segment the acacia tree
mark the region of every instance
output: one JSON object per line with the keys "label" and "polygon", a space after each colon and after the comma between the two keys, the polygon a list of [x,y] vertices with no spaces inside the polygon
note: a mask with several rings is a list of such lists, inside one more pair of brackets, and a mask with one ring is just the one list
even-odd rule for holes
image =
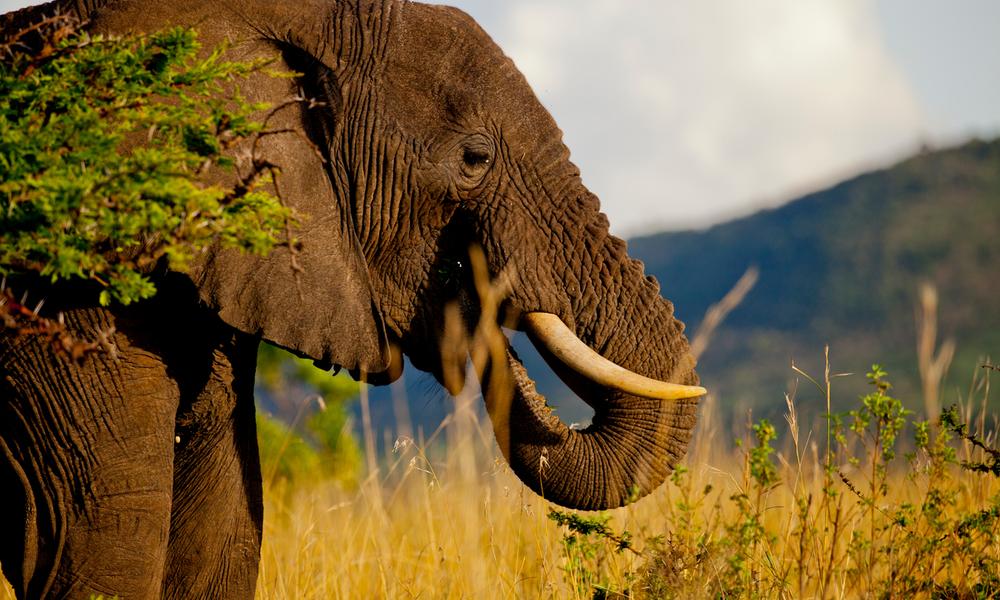
{"label": "acacia tree", "polygon": [[[253,149],[256,138],[266,134],[266,122],[251,117],[267,107],[246,102],[234,87],[238,80],[266,67],[263,63],[224,61],[222,47],[201,58],[195,31],[181,28],[130,37],[93,37],[77,29],[68,17],[56,17],[14,34],[0,46],[0,274],[32,272],[51,281],[82,279],[98,283],[100,304],[129,303],[150,297],[157,291],[149,273],[158,265],[183,271],[200,251],[214,243],[264,254],[280,243],[293,243],[287,236],[290,211],[262,185],[279,172],[276,166],[252,156],[241,172],[228,152],[239,144]],[[230,173],[230,178],[213,175],[212,182],[229,180],[228,184],[208,183],[204,176],[208,171]]]}

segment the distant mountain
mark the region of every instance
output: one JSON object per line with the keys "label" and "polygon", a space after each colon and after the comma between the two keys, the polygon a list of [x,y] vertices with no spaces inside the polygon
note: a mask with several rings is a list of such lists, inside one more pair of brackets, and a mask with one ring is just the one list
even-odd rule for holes
{"label": "distant mountain", "polygon": [[[750,265],[760,270],[759,282],[716,332],[698,367],[703,381],[724,407],[774,416],[785,409],[784,394],[795,378],[790,362],[822,378],[824,345],[829,345],[833,371],[856,374],[835,383],[835,397],[850,402],[865,388],[864,375],[874,361],[887,367],[898,394],[914,409],[922,406],[917,370],[915,314],[921,282],[935,284],[940,296],[939,338],[954,338],[958,349],[942,392],[947,403],[966,393],[972,374],[984,355],[1000,359],[1000,141],[973,141],[953,149],[923,152],[888,169],[871,172],[773,209],[699,231],[669,232],[630,240],[629,249],[661,283],[662,293],[676,304],[676,312],[694,334],[709,307],[723,297]],[[432,431],[451,408],[451,400],[430,381],[408,368],[403,385],[371,392],[376,432],[392,428],[403,394],[416,424]],[[518,349],[541,390],[568,421],[587,419],[586,412],[522,342]],[[799,385],[799,400],[820,407],[821,397],[812,387]]]}
{"label": "distant mountain", "polygon": [[675,301],[677,315],[695,332],[709,306],[720,299],[747,268],[754,264],[760,271],[759,283],[721,326],[700,363],[701,377],[725,405],[784,406],[782,393],[793,376],[790,360],[821,376],[823,346],[829,344],[833,370],[860,374],[840,388],[859,392],[867,370],[876,360],[887,367],[899,393],[920,406],[916,350],[916,311],[920,283],[929,282],[939,289],[939,338],[954,338],[958,348],[943,394],[946,401],[955,399],[957,388],[964,392],[982,355],[1000,356],[1000,141],[973,141],[953,149],[923,152],[888,169],[871,172],[773,209],[701,231],[659,234],[630,241],[630,250],[661,283],[664,295]]}

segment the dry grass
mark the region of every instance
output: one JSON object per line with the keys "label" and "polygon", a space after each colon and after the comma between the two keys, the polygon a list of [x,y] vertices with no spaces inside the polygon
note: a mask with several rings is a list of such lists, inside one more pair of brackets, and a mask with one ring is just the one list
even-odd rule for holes
{"label": "dry grass", "polygon": [[[381,469],[355,494],[320,484],[306,489],[268,489],[264,553],[258,598],[593,598],[623,593],[638,597],[917,597],[921,596],[972,597],[996,588],[1000,574],[1000,481],[991,474],[969,472],[948,458],[947,448],[958,450],[954,460],[986,460],[969,442],[951,441],[933,427],[924,449],[915,449],[912,459],[898,457],[887,465],[883,490],[862,445],[865,438],[843,429],[844,444],[833,441],[833,470],[824,469],[823,427],[807,431],[800,424],[794,402],[790,398],[786,450],[772,455],[760,450],[770,443],[748,438],[741,450],[718,433],[718,413],[711,404],[704,409],[698,436],[683,468],[667,485],[633,506],[613,511],[605,533],[574,533],[547,517],[553,507],[521,486],[497,456],[488,424],[479,419],[466,398],[438,434],[422,444],[403,439],[396,452],[380,458]],[[767,463],[775,469],[769,478],[761,474]]]}
{"label": "dry grass", "polygon": [[[882,473],[870,428],[860,435],[850,430],[850,416],[841,430],[831,430],[831,469],[826,469],[826,421],[813,419],[825,406],[797,407],[789,397],[782,449],[771,454],[767,428],[748,429],[742,447],[727,443],[714,402],[707,400],[686,464],[667,485],[630,507],[609,512],[607,526],[587,529],[589,515],[569,519],[577,533],[549,518],[552,506],[521,486],[498,456],[488,423],[477,409],[478,398],[464,393],[448,421],[424,440],[403,439],[376,461],[378,468],[357,491],[318,481],[292,489],[280,482],[266,490],[266,522],[258,598],[536,598],[649,597],[774,597],[797,598],[907,597],[987,597],[1000,591],[1000,479],[990,473],[975,473],[961,466],[962,460],[996,466],[995,457],[964,440],[932,425],[926,443],[914,444],[911,429],[897,443],[914,453],[907,459],[902,449]],[[961,416],[991,445],[996,436],[986,434],[985,406],[989,371],[984,369],[974,383],[977,411],[965,408]],[[818,425],[805,427],[800,410]]]}

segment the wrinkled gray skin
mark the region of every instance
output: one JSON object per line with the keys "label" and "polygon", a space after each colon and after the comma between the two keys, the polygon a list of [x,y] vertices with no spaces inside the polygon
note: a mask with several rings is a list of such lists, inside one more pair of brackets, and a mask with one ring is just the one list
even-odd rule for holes
{"label": "wrinkled gray skin", "polygon": [[[242,88],[255,99],[278,104],[300,90],[325,106],[286,108],[272,126],[299,128],[323,151],[321,160],[299,135],[269,137],[267,156],[283,166],[282,194],[300,214],[304,297],[300,298],[286,249],[262,259],[213,250],[191,274],[165,276],[158,299],[128,308],[98,309],[75,290],[48,289],[52,310],[64,310],[71,329],[86,339],[112,325],[119,358],[101,354],[76,367],[36,339],[0,337],[0,564],[20,598],[84,597],[93,592],[133,598],[252,598],[255,586],[262,524],[261,485],[252,399],[256,346],[261,337],[322,363],[370,373],[373,380],[391,381],[390,346],[401,348],[418,368],[441,376],[439,341],[445,301],[465,297],[465,321],[474,323],[478,314],[465,257],[471,243],[482,247],[491,274],[509,273],[513,289],[502,307],[507,316],[538,310],[557,314],[588,345],[613,361],[644,375],[675,383],[697,384],[682,325],[620,240],[611,236],[597,200],[582,184],[556,125],[510,60],[470,18],[456,9],[390,0],[334,0],[186,2],[186,0],[63,3],[99,32],[152,31],[168,25],[197,25],[206,48],[226,39],[237,41],[233,57],[277,57],[276,68],[303,73],[297,81],[257,78]],[[620,506],[657,488],[686,449],[697,401],[666,402],[629,397],[574,380],[572,385],[597,411],[591,429],[571,432],[548,412],[513,354],[504,364],[491,364],[490,373],[513,374],[514,391],[506,397],[487,381],[487,404],[495,420],[509,419],[509,462],[524,483],[553,502],[586,510]],[[55,8],[51,5],[2,17],[3,31]]]}

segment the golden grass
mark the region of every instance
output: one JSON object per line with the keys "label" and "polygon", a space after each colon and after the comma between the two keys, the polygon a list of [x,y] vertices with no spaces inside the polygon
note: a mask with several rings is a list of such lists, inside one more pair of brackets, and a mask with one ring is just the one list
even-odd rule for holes
{"label": "golden grass", "polygon": [[[777,482],[761,487],[753,475],[752,442],[738,450],[716,431],[717,411],[705,406],[697,438],[680,473],[653,494],[631,506],[609,512],[612,535],[571,533],[548,518],[551,506],[524,488],[497,456],[488,425],[462,402],[437,439],[421,444],[404,440],[393,454],[382,457],[381,469],[354,494],[321,484],[301,489],[267,489],[265,536],[258,598],[612,598],[616,592],[639,597],[872,597],[884,592],[895,598],[970,592],[1000,565],[998,514],[1000,483],[993,475],[970,473],[953,464],[934,467],[933,446],[886,474],[887,490],[871,506],[866,462],[853,467],[847,460],[827,477],[822,449],[822,431],[799,431],[776,461]],[[958,532],[962,519],[978,515],[982,522]],[[960,455],[977,456],[969,444],[953,443]],[[927,494],[951,498],[930,508]],[[794,404],[790,404],[789,427],[799,427]],[[632,538],[629,549],[617,548],[623,534]],[[912,522],[898,525],[901,506]]]}
{"label": "golden grass", "polygon": [[[703,408],[696,437],[682,469],[655,493],[631,506],[609,512],[606,533],[575,533],[549,519],[552,506],[523,487],[498,456],[488,421],[480,414],[477,398],[465,394],[440,429],[423,440],[402,439],[377,462],[377,469],[356,491],[345,490],[333,482],[316,481],[291,487],[281,480],[265,490],[266,515],[258,598],[543,598],[644,597],[771,597],[798,598],[910,597],[986,597],[1000,589],[1000,479],[988,473],[974,473],[944,459],[952,447],[955,460],[988,460],[988,454],[957,438],[945,445],[936,426],[930,428],[931,440],[908,461],[900,451],[887,470],[882,492],[862,437],[844,428],[844,444],[837,445],[834,470],[824,470],[826,424],[821,420],[807,429],[790,398],[782,450],[770,455],[748,429],[742,448],[729,443],[730,435],[720,433],[719,412],[710,399]],[[965,411],[982,435],[986,420]],[[767,478],[766,464],[774,466],[773,481]],[[988,395],[988,386],[981,380],[977,389]],[[808,407],[814,416],[826,407]],[[0,598],[14,598],[6,587]],[[618,547],[628,537],[628,549]]]}

